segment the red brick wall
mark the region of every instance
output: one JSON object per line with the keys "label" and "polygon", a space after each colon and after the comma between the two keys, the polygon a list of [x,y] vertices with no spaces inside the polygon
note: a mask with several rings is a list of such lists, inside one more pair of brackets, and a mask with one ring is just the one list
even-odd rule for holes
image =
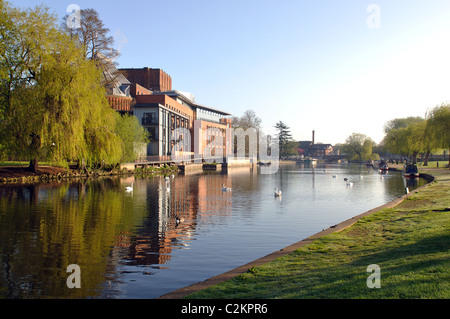
{"label": "red brick wall", "polygon": [[135,83],[131,85],[130,90],[130,94],[132,97],[136,97],[138,95],[149,95],[153,92],[140,85],[136,83]]}
{"label": "red brick wall", "polygon": [[136,83],[151,91],[172,91],[172,80],[170,76],[161,69],[153,69],[145,67],[141,69],[119,69],[131,83]]}
{"label": "red brick wall", "polygon": [[107,96],[107,99],[111,108],[117,111],[123,111],[130,112],[131,110],[132,99],[131,97],[111,96]]}

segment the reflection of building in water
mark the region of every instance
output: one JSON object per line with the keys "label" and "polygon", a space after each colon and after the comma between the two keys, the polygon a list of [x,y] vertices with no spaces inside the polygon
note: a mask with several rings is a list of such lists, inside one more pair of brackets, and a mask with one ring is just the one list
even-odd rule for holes
{"label": "reflection of building in water", "polygon": [[[227,175],[219,175],[221,176],[215,175],[204,175],[198,179],[198,210],[201,214],[197,216],[198,221],[204,223],[214,223],[219,221],[227,216],[231,210],[231,204],[232,188],[231,179],[229,179]],[[224,185],[231,188],[231,191],[222,191],[222,185]]]}
{"label": "reflection of building in water", "polygon": [[157,182],[147,180],[135,181],[134,195],[137,201],[141,196],[147,210],[146,217],[133,233],[122,233],[118,239],[117,246],[126,247],[126,251],[122,251],[123,259],[128,260],[127,264],[134,265],[156,265],[166,263],[171,257],[172,250],[188,246],[198,222],[207,222],[212,223],[230,212],[231,208],[231,193],[222,191],[222,183],[231,187],[226,175],[202,175],[198,176],[178,176],[167,181],[163,177]]}

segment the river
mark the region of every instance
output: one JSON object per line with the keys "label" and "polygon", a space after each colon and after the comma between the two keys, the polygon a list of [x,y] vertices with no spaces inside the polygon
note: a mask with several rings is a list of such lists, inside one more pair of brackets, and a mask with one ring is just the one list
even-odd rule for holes
{"label": "river", "polygon": [[[26,186],[0,185],[0,256],[2,268],[0,275],[0,298],[155,298],[174,290],[219,274],[278,250],[349,218],[386,203],[404,194],[403,178],[399,172],[380,173],[368,169],[365,165],[345,164],[319,164],[314,166],[295,164],[281,166],[276,174],[260,174],[258,169],[232,168],[228,172],[170,176],[168,180],[162,176],[150,178],[136,175],[45,183]],[[68,288],[67,279],[72,273],[66,270],[70,264],[79,265],[81,288]],[[408,185],[411,190],[426,183],[422,179]],[[283,192],[281,197],[273,196],[276,186]],[[222,192],[222,184],[231,187],[231,191]],[[354,182],[352,187],[347,186],[344,177]],[[125,188],[132,185],[134,191],[128,192]]]}

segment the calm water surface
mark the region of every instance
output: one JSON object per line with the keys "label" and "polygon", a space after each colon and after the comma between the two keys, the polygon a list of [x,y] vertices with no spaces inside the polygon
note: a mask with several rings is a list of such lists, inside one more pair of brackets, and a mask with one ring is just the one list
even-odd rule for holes
{"label": "calm water surface", "polygon": [[[276,174],[264,175],[248,168],[236,168],[221,174],[178,175],[167,182],[164,177],[148,178],[134,176],[44,184],[25,187],[8,185],[0,186],[0,298],[155,298],[163,294],[224,272],[280,249],[351,217],[388,202],[404,193],[403,179],[398,171],[384,174],[369,170],[363,165],[332,164],[315,166],[291,165],[281,166]],[[69,275],[66,271],[68,264],[79,264],[81,271],[81,289],[68,289],[66,282]],[[274,187],[279,187],[283,193],[282,198],[274,197]],[[221,192],[222,183],[233,188],[231,192]],[[407,186],[412,189],[425,183],[420,180]],[[354,182],[353,187],[346,187],[345,176]],[[124,189],[133,183],[134,189],[130,194]]]}

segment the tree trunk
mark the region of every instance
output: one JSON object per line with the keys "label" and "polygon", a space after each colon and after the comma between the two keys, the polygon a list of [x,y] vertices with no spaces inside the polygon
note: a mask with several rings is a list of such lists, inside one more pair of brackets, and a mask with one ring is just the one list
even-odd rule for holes
{"label": "tree trunk", "polygon": [[37,171],[39,167],[38,159],[36,158],[30,160],[29,168],[28,168],[31,172],[36,173],[37,173]]}
{"label": "tree trunk", "polygon": [[428,166],[428,163],[430,152],[431,151],[427,151],[425,155],[424,163],[423,166]]}
{"label": "tree trunk", "polygon": [[416,164],[417,160],[417,158],[418,152],[413,152],[412,156],[412,160],[413,164]]}
{"label": "tree trunk", "polygon": [[448,154],[449,158],[449,162],[448,165],[449,167],[448,168],[450,169],[450,148],[449,150],[449,156]]}

